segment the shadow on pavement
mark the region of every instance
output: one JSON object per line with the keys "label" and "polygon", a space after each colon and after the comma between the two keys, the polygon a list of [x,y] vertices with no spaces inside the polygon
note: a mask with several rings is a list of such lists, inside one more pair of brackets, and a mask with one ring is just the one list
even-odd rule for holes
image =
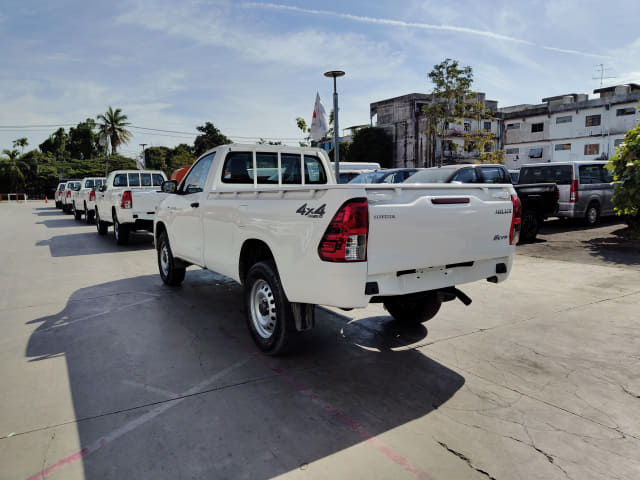
{"label": "shadow on pavement", "polygon": [[626,227],[614,231],[607,237],[594,238],[587,241],[583,242],[591,255],[610,263],[622,265],[640,265],[640,241],[634,241],[626,239],[624,235],[628,229]]}
{"label": "shadow on pavement", "polygon": [[54,236],[47,240],[42,240],[36,243],[36,246],[48,246],[52,257],[63,257],[85,255],[90,255],[123,251],[130,251],[147,250],[154,247],[152,234],[145,232],[136,232],[130,234],[129,243],[126,245],[117,245],[111,233],[104,235],[98,235],[94,228],[86,233],[80,233]]}
{"label": "shadow on pavement", "polygon": [[[63,469],[72,462],[83,462],[85,479],[230,478],[273,478],[359,444],[372,455],[382,455],[398,467],[398,475],[406,474],[411,462],[378,438],[368,443],[374,437],[419,418],[448,401],[464,383],[464,377],[413,349],[398,351],[392,349],[428,334],[424,326],[404,330],[387,316],[355,321],[320,308],[316,312],[317,328],[301,338],[299,348],[289,356],[275,358],[262,355],[254,347],[244,322],[242,286],[210,272],[190,270],[182,287],[173,289],[162,285],[158,275],[144,276],[97,285],[75,291],[62,312],[28,322],[38,326],[29,339],[25,354],[33,362],[60,356],[65,358],[81,450],[61,459],[49,459],[43,469]],[[43,399],[41,409],[55,409]]]}

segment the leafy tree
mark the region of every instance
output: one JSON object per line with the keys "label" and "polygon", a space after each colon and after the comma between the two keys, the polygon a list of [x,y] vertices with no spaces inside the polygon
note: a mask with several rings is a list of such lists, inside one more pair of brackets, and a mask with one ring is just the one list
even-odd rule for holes
{"label": "leafy tree", "polygon": [[[340,163],[349,162],[350,160],[350,144],[346,142],[339,142]],[[331,161],[334,162],[334,148],[329,150],[328,155]]]}
{"label": "leafy tree", "polygon": [[193,154],[198,157],[210,149],[220,145],[233,143],[232,141],[223,134],[210,122],[206,122],[205,126],[199,126],[195,128],[202,133],[195,138],[194,143]]}
{"label": "leafy tree", "polygon": [[640,236],[640,124],[627,132],[624,141],[618,148],[616,153],[610,160],[607,167],[613,174],[616,184],[612,200],[617,214],[625,217],[635,236]]}
{"label": "leafy tree", "polygon": [[259,138],[261,139],[257,141],[257,144],[262,145],[266,145],[264,144],[271,145],[282,145],[282,142],[280,141],[272,141],[270,140],[268,141],[262,138]]}
{"label": "leafy tree", "polygon": [[380,164],[384,168],[392,168],[393,139],[387,134],[383,128],[377,127],[367,127],[359,129],[355,132],[352,143],[349,149],[349,161],[354,162],[375,162]]}
{"label": "leafy tree", "polygon": [[[484,102],[477,93],[470,90],[473,82],[473,72],[471,66],[459,67],[459,61],[447,59],[436,65],[428,75],[434,86],[429,98],[429,102],[423,109],[429,120],[429,126],[427,131],[428,143],[433,147],[439,138],[441,142],[440,155],[437,162],[442,165],[443,157],[443,138],[452,134],[461,136],[464,140],[462,148],[468,152],[477,151],[481,152],[478,159],[482,162],[487,160],[496,161],[501,155],[486,155],[487,151],[493,148],[495,141],[495,135],[480,128],[470,129],[473,122],[477,125],[483,120],[494,120],[492,112],[486,108]],[[429,162],[431,164],[435,163],[435,148],[431,148]],[[455,143],[450,142],[453,151],[457,150]],[[462,128],[452,128],[453,125],[465,126]]]}
{"label": "leafy tree", "polygon": [[69,138],[68,147],[71,158],[80,159],[88,159],[96,157],[101,154],[98,142],[98,136],[95,132],[97,125],[94,119],[88,118],[84,122],[78,123],[76,127],[69,128]]}
{"label": "leafy tree", "polygon": [[14,148],[19,147],[21,147],[21,153],[24,153],[24,147],[28,146],[28,139],[24,137],[23,137],[13,141],[13,146]]}
{"label": "leafy tree", "polygon": [[14,149],[12,150],[4,149],[2,153],[6,155],[10,162],[15,163],[20,154],[19,150]]}
{"label": "leafy tree", "polygon": [[108,139],[111,146],[111,151],[113,154],[117,154],[117,149],[120,145],[128,143],[132,137],[132,133],[125,128],[131,124],[125,120],[127,120],[127,116],[123,114],[120,108],[113,110],[110,105],[108,109],[104,114],[97,115],[97,119],[101,122],[98,126],[101,135],[105,136]]}
{"label": "leafy tree", "polygon": [[299,142],[300,147],[306,147],[310,146],[310,129],[307,124],[303,117],[297,117],[296,120],[297,127],[302,131],[302,133],[306,135],[306,136],[303,142]]}

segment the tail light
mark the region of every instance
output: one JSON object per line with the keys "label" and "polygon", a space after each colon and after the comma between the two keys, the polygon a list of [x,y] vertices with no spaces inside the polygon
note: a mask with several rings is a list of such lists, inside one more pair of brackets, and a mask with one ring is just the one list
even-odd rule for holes
{"label": "tail light", "polygon": [[559,187],[556,186],[556,201],[559,201],[560,197],[560,194]]}
{"label": "tail light", "polygon": [[346,201],[335,215],[326,230],[318,248],[318,254],[323,261],[336,262],[359,262],[366,261],[368,229],[369,224],[368,215],[368,204],[366,198],[357,198]]}
{"label": "tail light", "polygon": [[71,194],[71,191],[69,190],[67,190],[66,195],[67,198],[70,198]]}
{"label": "tail light", "polygon": [[128,209],[132,208],[132,196],[131,191],[124,191],[122,195],[121,204],[121,208],[124,209]]}
{"label": "tail light", "polygon": [[571,184],[570,191],[570,196],[569,198],[571,203],[574,203],[578,201],[578,180],[573,180]]}
{"label": "tail light", "polygon": [[89,201],[95,201],[95,197],[96,197],[95,191],[91,190],[93,191],[90,191],[89,196]]}
{"label": "tail light", "polygon": [[521,226],[522,211],[522,207],[521,202],[517,195],[511,195],[512,203],[512,220],[510,230],[509,241],[511,245],[516,245],[519,241]]}

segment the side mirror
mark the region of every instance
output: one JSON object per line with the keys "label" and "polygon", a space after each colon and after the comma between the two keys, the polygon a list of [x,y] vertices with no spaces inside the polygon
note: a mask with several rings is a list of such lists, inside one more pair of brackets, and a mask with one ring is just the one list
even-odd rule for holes
{"label": "side mirror", "polygon": [[167,180],[162,183],[161,187],[161,191],[165,193],[176,193],[178,185],[178,184],[177,180]]}
{"label": "side mirror", "polygon": [[106,185],[102,185],[101,187],[100,185],[99,191],[102,192],[106,191]]}

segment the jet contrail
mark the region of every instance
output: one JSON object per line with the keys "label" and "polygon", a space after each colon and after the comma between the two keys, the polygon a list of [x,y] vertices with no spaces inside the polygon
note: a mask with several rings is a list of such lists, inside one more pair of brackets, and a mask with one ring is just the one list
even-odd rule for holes
{"label": "jet contrail", "polygon": [[239,5],[246,8],[258,8],[276,10],[284,10],[315,15],[331,16],[351,20],[356,22],[391,26],[425,30],[446,31],[481,36],[497,40],[502,40],[540,48],[551,51],[567,54],[598,58],[614,58],[607,55],[596,54],[548,46],[540,45],[530,41],[489,31],[450,25],[441,25],[422,23],[408,22],[397,20],[354,15],[324,10],[309,9],[286,5],[267,3],[247,2]]}

